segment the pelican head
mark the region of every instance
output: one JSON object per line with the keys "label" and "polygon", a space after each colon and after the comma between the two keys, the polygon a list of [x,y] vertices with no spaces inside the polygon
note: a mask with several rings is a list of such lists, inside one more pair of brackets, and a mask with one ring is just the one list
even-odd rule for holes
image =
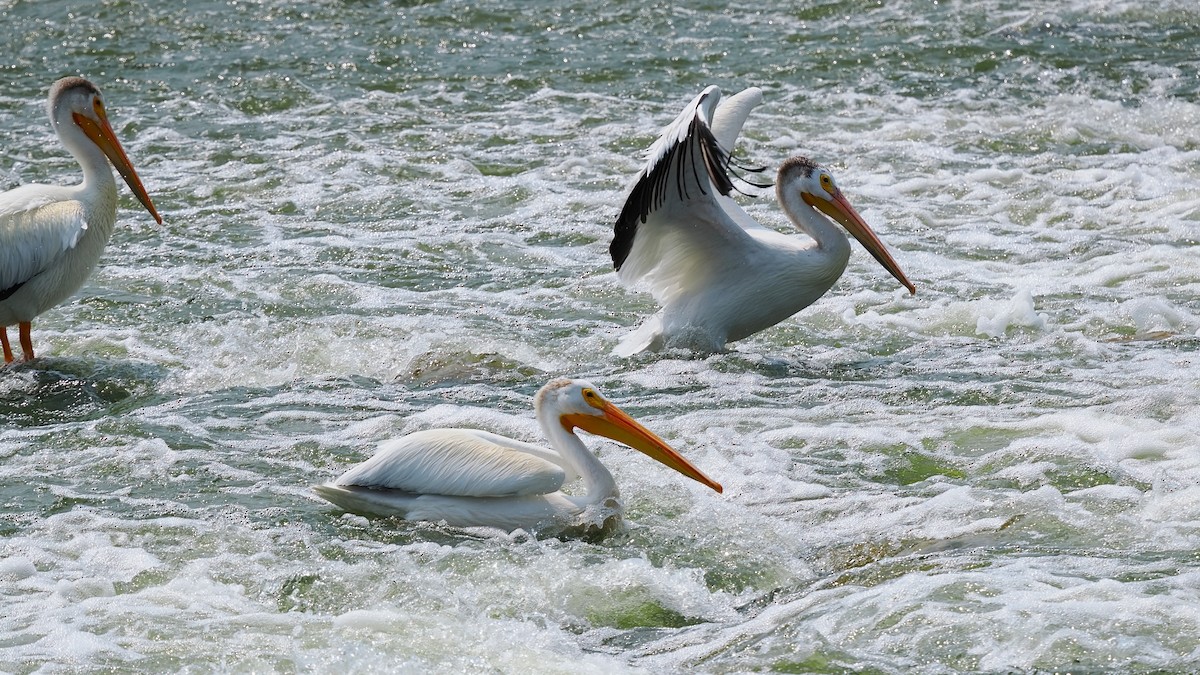
{"label": "pelican head", "polygon": [[88,166],[81,154],[88,154],[85,149],[90,144],[98,148],[117,170],[140,202],[161,225],[162,220],[116,136],[107,118],[101,92],[97,87],[87,80],[79,77],[65,77],[52,84],[48,99],[48,112],[53,127],[59,136],[84,167]]}
{"label": "pelican head", "polygon": [[903,285],[913,294],[916,288],[907,278],[875,233],[851,205],[837,186],[831,173],[825,168],[806,157],[793,157],[783,163],[778,172],[777,189],[780,193],[797,190],[805,203],[839,223],[867,249],[870,254]]}
{"label": "pelican head", "polygon": [[593,384],[584,380],[557,379],[545,384],[535,397],[535,409],[552,413],[565,430],[571,432],[576,428],[617,441],[643,453],[665,465],[719,492],[723,491],[722,485],[712,480],[655,434],[648,430],[603,396]]}

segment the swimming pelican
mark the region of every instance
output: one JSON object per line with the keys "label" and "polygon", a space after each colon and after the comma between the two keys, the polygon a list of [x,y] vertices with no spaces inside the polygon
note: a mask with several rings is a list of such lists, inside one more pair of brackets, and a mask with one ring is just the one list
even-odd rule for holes
{"label": "swimming pelican", "polygon": [[775,193],[784,212],[811,240],[785,235],[758,224],[728,196],[733,187],[728,171],[731,151],[751,109],[762,101],[761,89],[751,88],[722,101],[720,89],[711,85],[692,101],[648,150],[648,161],[635,180],[616,222],[610,252],[620,280],[627,286],[644,281],[663,309],[623,340],[615,351],[621,356],[675,345],[709,352],[722,351],[726,343],[739,340],[782,321],[820,298],[844,272],[850,253],[848,238],[822,214],[842,224],[899,282],[915,294],[915,290],[877,236],[841,193],[829,171],[805,157],[792,157],[779,167]]}
{"label": "swimming pelican", "polygon": [[138,199],[158,223],[162,221],[108,121],[100,92],[91,82],[79,77],[64,77],[53,84],[48,95],[48,115],[58,138],[83,168],[83,182],[73,187],[27,184],[0,194],[0,339],[6,364],[14,361],[6,327],[17,323],[24,361],[35,358],[30,335],[31,319],[64,301],[83,285],[98,261],[114,227],[118,195],[108,159],[115,167]]}
{"label": "swimming pelican", "polygon": [[[553,450],[487,432],[467,429],[436,429],[418,432],[383,443],[372,458],[353,467],[336,480],[313,488],[320,496],[346,510],[370,516],[396,516],[415,521],[442,521],[456,527],[485,526],[506,530],[550,527],[601,530],[620,519],[621,509],[614,477],[574,433],[575,427],[619,441],[721,493],[721,488],[670,446],[603,397],[591,383],[581,380],[556,379],[544,385],[534,397],[535,415]],[[576,497],[559,491],[561,485],[582,476],[585,493]]]}

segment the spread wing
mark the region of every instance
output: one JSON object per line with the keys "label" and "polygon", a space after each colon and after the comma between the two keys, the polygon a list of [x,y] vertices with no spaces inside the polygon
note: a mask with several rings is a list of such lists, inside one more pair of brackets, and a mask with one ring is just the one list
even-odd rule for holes
{"label": "spread wing", "polygon": [[0,300],[31,278],[52,265],[57,258],[76,245],[88,226],[85,220],[82,205],[67,188],[42,185],[26,185],[0,194]]}
{"label": "spread wing", "polygon": [[710,85],[687,106],[648,150],[648,161],[635,180],[615,225],[610,253],[622,283],[629,285],[642,280],[664,306],[690,289],[700,287],[712,271],[744,264],[746,249],[754,244],[745,229],[761,227],[728,197],[733,185],[728,171],[729,153],[751,109],[761,101],[761,91],[754,87],[722,102],[720,89]]}
{"label": "spread wing", "polygon": [[475,497],[499,497],[546,494],[558,490],[568,477],[567,471],[554,461],[558,456],[553,451],[485,432],[460,429],[434,429],[415,433],[384,443],[372,458],[353,467],[335,481],[334,485],[396,490],[412,494]]}

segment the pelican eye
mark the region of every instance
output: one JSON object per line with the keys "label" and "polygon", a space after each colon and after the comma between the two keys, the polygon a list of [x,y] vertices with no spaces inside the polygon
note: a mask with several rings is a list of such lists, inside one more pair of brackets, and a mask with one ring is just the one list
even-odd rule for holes
{"label": "pelican eye", "polygon": [[820,183],[823,188],[828,192],[832,193],[835,189],[832,178],[827,174],[821,174],[820,179]]}
{"label": "pelican eye", "polygon": [[582,395],[586,403],[592,407],[599,409],[601,406],[603,399],[595,390],[588,388],[582,390]]}

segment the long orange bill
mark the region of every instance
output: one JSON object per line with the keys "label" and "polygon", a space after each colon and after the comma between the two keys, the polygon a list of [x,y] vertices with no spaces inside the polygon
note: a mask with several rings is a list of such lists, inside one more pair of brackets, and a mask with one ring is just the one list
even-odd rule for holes
{"label": "long orange bill", "polygon": [[659,437],[634,420],[612,403],[605,401],[601,404],[602,415],[574,414],[562,416],[562,422],[569,427],[577,427],[591,433],[604,436],[624,444],[641,452],[684,475],[697,481],[719,492],[723,492],[722,486],[708,477]]}
{"label": "long orange bill", "polygon": [[97,99],[94,108],[100,123],[76,112],[73,118],[88,137],[100,148],[113,164],[142,205],[149,211],[158,224],[162,225],[162,220],[109,123],[103,107]]}
{"label": "long orange bill", "polygon": [[915,287],[907,278],[876,234],[849,203],[840,191],[835,189],[832,200],[825,200],[804,194],[803,199],[810,205],[829,216],[844,226],[868,251],[873,257],[913,294],[916,292]]}

